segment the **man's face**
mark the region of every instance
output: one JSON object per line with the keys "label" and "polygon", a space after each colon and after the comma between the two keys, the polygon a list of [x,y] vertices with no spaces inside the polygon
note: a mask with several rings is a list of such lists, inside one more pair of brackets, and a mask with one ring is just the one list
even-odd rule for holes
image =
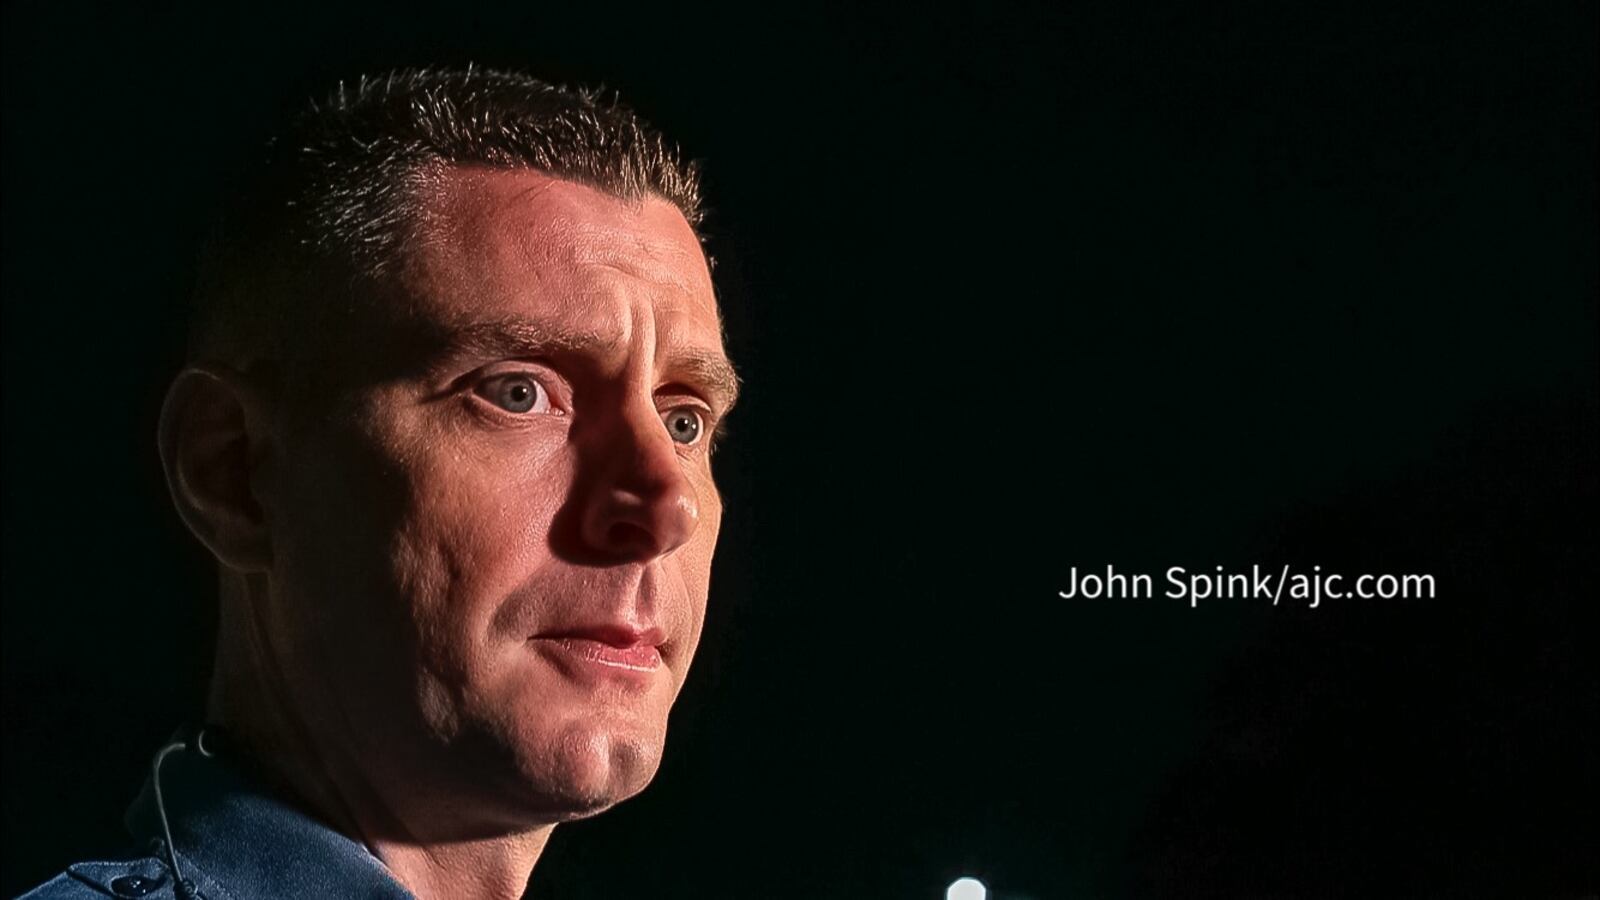
{"label": "man's face", "polygon": [[274,537],[270,634],[297,708],[306,709],[311,729],[356,765],[426,783],[418,786],[513,822],[552,821],[596,812],[641,790],[659,765],[668,716],[700,637],[722,505],[711,474],[711,433],[732,402],[732,383],[705,258],[686,220],[665,200],[627,201],[531,170],[457,168],[436,187],[394,296],[357,314],[332,386],[331,410],[284,425],[266,514]]}

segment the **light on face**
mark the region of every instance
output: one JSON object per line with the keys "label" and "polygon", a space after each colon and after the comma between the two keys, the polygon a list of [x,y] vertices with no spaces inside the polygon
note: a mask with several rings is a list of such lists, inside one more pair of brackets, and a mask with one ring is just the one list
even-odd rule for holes
{"label": "light on face", "polygon": [[962,877],[951,883],[946,890],[946,900],[986,900],[988,893],[986,886],[976,878],[968,877]]}

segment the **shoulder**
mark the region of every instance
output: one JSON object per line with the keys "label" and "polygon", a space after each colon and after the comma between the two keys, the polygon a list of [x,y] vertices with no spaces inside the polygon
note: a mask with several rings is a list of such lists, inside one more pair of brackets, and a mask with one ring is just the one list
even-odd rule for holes
{"label": "shoulder", "polygon": [[21,895],[16,900],[77,900],[91,898],[144,898],[148,900],[169,900],[175,896],[170,873],[158,859],[148,856],[119,861],[97,861],[76,863],[49,881]]}

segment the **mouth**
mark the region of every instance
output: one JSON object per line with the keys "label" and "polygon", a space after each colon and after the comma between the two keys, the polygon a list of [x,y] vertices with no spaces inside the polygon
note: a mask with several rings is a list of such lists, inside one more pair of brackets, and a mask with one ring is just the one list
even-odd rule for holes
{"label": "mouth", "polygon": [[607,624],[541,633],[530,639],[529,643],[550,651],[571,667],[585,668],[594,667],[601,672],[628,673],[650,673],[662,667],[663,663],[659,647],[666,641],[664,635],[659,628],[638,629],[630,626]]}

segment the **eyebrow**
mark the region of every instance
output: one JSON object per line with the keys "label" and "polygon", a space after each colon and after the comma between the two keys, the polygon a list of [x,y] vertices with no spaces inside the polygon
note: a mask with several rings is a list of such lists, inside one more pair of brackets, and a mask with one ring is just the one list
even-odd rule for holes
{"label": "eyebrow", "polygon": [[724,355],[700,350],[688,350],[674,355],[664,370],[673,378],[680,378],[708,393],[719,416],[725,416],[738,401],[740,382],[735,369]]}
{"label": "eyebrow", "polygon": [[599,351],[614,348],[616,341],[604,338],[597,332],[552,327],[525,320],[505,320],[474,323],[451,329],[442,335],[441,346],[436,356],[441,366],[466,357],[499,357],[528,356],[552,353],[570,353],[588,350]]}
{"label": "eyebrow", "polygon": [[[439,372],[466,358],[503,358],[556,354],[601,353],[618,349],[619,341],[594,331],[568,329],[518,319],[474,323],[452,329],[441,336],[441,346],[430,369]],[[740,385],[739,377],[731,362],[720,353],[694,348],[671,353],[663,369],[666,377],[707,393],[719,416],[725,415],[737,402]]]}

